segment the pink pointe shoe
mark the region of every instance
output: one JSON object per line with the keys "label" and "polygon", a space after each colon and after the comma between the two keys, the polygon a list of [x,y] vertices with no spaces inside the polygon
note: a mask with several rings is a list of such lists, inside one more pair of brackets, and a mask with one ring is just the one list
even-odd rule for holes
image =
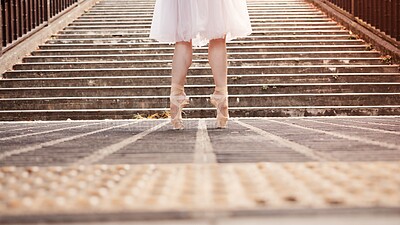
{"label": "pink pointe shoe", "polygon": [[173,85],[171,88],[170,104],[171,110],[170,109],[171,117],[171,123],[174,130],[180,130],[184,129],[183,123],[182,114],[183,107],[189,104],[189,100],[186,96],[183,90],[183,86]]}
{"label": "pink pointe shoe", "polygon": [[228,97],[226,89],[226,87],[223,92],[219,92],[222,93],[226,93],[224,94],[212,94],[211,97],[211,102],[217,109],[217,116],[216,127],[221,129],[225,129],[227,126],[228,121],[229,117],[228,104]]}

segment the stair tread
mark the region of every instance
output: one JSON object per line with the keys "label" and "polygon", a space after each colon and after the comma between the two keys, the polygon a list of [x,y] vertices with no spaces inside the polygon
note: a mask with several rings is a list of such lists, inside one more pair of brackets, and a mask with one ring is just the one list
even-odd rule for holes
{"label": "stair tread", "polygon": [[[366,82],[364,83],[269,83],[261,84],[263,83],[253,84],[228,84],[228,87],[252,87],[275,86],[348,86],[355,85],[353,86],[362,85],[377,85],[381,86],[388,85],[400,85],[400,82],[384,82],[380,83],[376,82]],[[29,87],[7,88],[0,88],[0,91],[5,90],[43,90],[72,89],[128,89],[151,88],[170,88],[170,85],[156,85],[152,86],[76,86],[72,87],[54,86],[48,87],[44,86],[38,87]],[[213,87],[216,85],[185,85],[186,88],[209,87]]]}
{"label": "stair tread", "polygon": [[[356,43],[363,41],[359,39],[354,40],[348,39],[325,39],[301,40],[245,40],[243,39],[256,38],[265,38],[269,36],[264,36],[258,37],[250,36],[248,37],[242,37],[235,40],[228,41],[228,44],[241,43],[276,43],[274,42],[283,43],[313,43],[318,42],[316,43],[331,42],[354,42]],[[92,38],[81,38],[69,39],[57,38],[64,36],[68,37],[69,36],[79,36],[86,37],[104,35],[110,35],[114,36],[114,37],[100,38],[94,38],[97,40],[103,40],[101,39],[108,40],[145,40],[142,38],[135,38],[115,37],[115,36],[129,35],[129,33],[114,33],[112,34],[55,34],[51,36],[58,39],[51,39],[54,40],[92,40]],[[135,44],[156,45],[162,45],[166,43],[155,42],[151,39],[147,39],[153,42],[140,42]],[[341,35],[336,35],[339,36]],[[317,36],[320,37],[322,36]]]}
{"label": "stair tread", "polygon": [[[0,101],[23,101],[32,100],[30,101],[37,100],[61,100],[92,99],[164,99],[169,99],[169,96],[101,96],[91,97],[93,96],[73,97],[64,96],[62,97],[44,97],[22,98],[0,98]],[[267,97],[280,96],[284,97],[301,96],[370,96],[377,95],[400,96],[400,92],[396,93],[310,93],[288,94],[255,94],[237,95],[233,94],[228,97],[235,98],[242,98],[263,97]],[[188,97],[193,98],[209,98],[211,95],[188,95]]]}
{"label": "stair tread", "polygon": [[[107,64],[130,63],[153,63],[162,62],[160,63],[172,62],[172,59],[168,60],[118,60],[108,61],[104,60],[98,61],[89,61],[67,62],[60,61],[56,62],[27,62],[16,64],[17,65],[49,65],[66,64],[70,65],[77,64]],[[268,61],[320,61],[335,60],[342,61],[361,60],[359,61],[366,60],[382,60],[378,57],[358,58],[353,57],[349,58],[345,58],[341,57],[342,58],[272,58],[252,59],[240,58],[242,59],[229,58],[227,62],[250,62],[257,61],[255,62]],[[192,63],[208,62],[208,59],[194,59]]]}
{"label": "stair tread", "polygon": [[[369,46],[365,44],[349,45],[323,45],[301,46],[295,45],[273,46],[227,46],[227,49],[260,49],[267,48],[265,49],[280,48],[278,49],[287,48],[306,48],[304,49],[311,48],[338,48],[359,47],[367,47]],[[169,47],[165,47],[161,45],[162,47],[155,48],[155,47],[130,48],[126,48],[126,50],[157,50],[170,49],[174,49],[174,47],[173,46]],[[66,44],[62,44],[62,46],[71,46],[88,45],[86,44],[78,44],[64,43]],[[136,43],[120,43],[117,45],[124,46],[129,46],[133,44],[138,44]],[[206,49],[206,47],[194,47],[193,50],[200,49]],[[61,44],[47,44],[49,45],[44,45],[47,46],[56,46]],[[113,44],[104,43],[100,45],[115,45]],[[100,44],[91,44],[95,46]],[[72,40],[70,39],[64,39],[67,40]],[[87,40],[91,40],[93,39],[89,39]],[[117,49],[120,50],[122,49]]]}
{"label": "stair tread", "polygon": [[[341,54],[339,53],[346,54],[352,53],[369,54],[373,53],[378,54],[380,53],[376,51],[368,51],[362,50],[364,51],[318,51],[296,52],[229,52],[228,55],[240,55],[244,54],[251,55],[272,55],[279,54],[283,55],[292,54]],[[122,53],[120,54],[106,54],[92,55],[88,54],[80,55],[55,55],[43,56],[44,57],[77,57],[75,56],[87,57],[116,56],[151,56],[155,55],[168,56],[172,56],[174,53],[162,53],[156,54],[150,53],[132,54]],[[51,49],[42,49],[34,51],[34,53],[39,52],[69,52],[92,51],[99,51],[103,52],[112,51],[117,51],[114,49],[76,49],[72,50],[62,49],[55,50]],[[194,52],[194,56],[199,55],[207,55],[207,53],[198,52]],[[26,56],[29,57],[42,57],[42,56],[38,56],[32,55],[34,56]],[[127,50],[131,50],[129,49],[117,49],[121,51]]]}
{"label": "stair tread", "polygon": [[[172,77],[169,75],[162,76],[103,76],[95,77],[97,76],[79,77],[45,77],[23,78],[10,78],[2,79],[1,82],[13,81],[36,80],[64,80],[87,79],[143,79],[166,78]],[[341,74],[335,73],[325,73],[309,74],[305,73],[299,74],[250,74],[232,75],[228,75],[228,77],[275,77],[284,76],[282,77],[289,76],[332,76],[336,75],[341,76],[379,76],[383,75],[390,76],[400,76],[400,72],[398,73],[339,73]],[[212,75],[188,75],[187,78],[212,78]]]}
{"label": "stair tread", "polygon": [[[316,109],[339,108],[400,108],[400,105],[379,105],[357,106],[337,106],[334,105],[330,106],[279,106],[257,107],[230,107],[230,110],[245,109],[280,109],[284,108],[305,109]],[[98,112],[96,111],[145,111],[149,110],[154,111],[160,111],[169,110],[169,108],[148,108],[134,109],[121,108],[117,109],[57,109],[47,110],[49,109],[43,110],[0,110],[0,113],[9,112],[54,112],[79,111],[83,112],[92,111]],[[195,108],[185,107],[183,111],[194,110],[215,110],[215,108]]]}
{"label": "stair tread", "polygon": [[[299,65],[289,66],[285,65],[263,66],[228,66],[228,69],[239,69],[262,68],[285,68],[289,67],[292,68],[296,67],[300,68],[304,67],[308,68],[313,67],[317,68],[324,67],[328,68],[341,67],[367,68],[369,67],[390,68],[398,68],[398,65],[341,65]],[[152,68],[144,67],[136,68],[101,68],[79,69],[52,69],[30,70],[13,70],[6,73],[27,72],[41,72],[39,71],[47,72],[51,71],[52,72],[58,72],[79,71],[111,71],[118,70],[116,71],[123,70],[133,70],[131,71],[138,70],[167,70],[171,68],[163,67],[156,67]],[[212,68],[208,67],[192,67],[189,69],[193,70],[197,69],[198,70],[208,70]]]}

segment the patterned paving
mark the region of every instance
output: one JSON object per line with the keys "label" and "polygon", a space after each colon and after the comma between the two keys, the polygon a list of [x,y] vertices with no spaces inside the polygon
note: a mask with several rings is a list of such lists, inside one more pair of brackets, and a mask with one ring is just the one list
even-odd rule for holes
{"label": "patterned paving", "polygon": [[361,162],[351,163],[335,162],[323,163],[312,162],[308,163],[268,163],[246,164],[197,164],[145,165],[108,165],[61,167],[4,167],[0,169],[0,177],[3,181],[0,187],[0,208],[3,217],[0,222],[15,221],[34,215],[52,217],[63,215],[74,217],[95,213],[108,214],[125,213],[136,219],[144,212],[152,213],[153,217],[165,218],[165,216],[192,218],[194,212],[209,212],[220,213],[228,211],[233,213],[260,212],[270,212],[274,210],[295,210],[371,208],[400,208],[400,162],[379,162],[371,163]]}

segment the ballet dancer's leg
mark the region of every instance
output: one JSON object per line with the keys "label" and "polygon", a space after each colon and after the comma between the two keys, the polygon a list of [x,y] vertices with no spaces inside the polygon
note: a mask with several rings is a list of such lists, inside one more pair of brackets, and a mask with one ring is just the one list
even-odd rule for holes
{"label": "ballet dancer's leg", "polygon": [[188,105],[188,100],[184,91],[184,85],[186,81],[186,76],[189,68],[192,62],[192,42],[177,42],[175,47],[172,65],[172,74],[171,87],[170,104],[171,122],[174,129],[183,129],[182,114],[182,109],[187,103]]}
{"label": "ballet dancer's leg", "polygon": [[176,42],[175,47],[172,65],[172,84],[176,84],[182,86],[184,85],[186,81],[186,77],[188,70],[192,63],[192,56],[193,52],[192,47],[192,43],[190,42]]}
{"label": "ballet dancer's leg", "polygon": [[228,101],[227,78],[227,56],[226,41],[225,37],[220,39],[214,39],[210,41],[208,54],[209,62],[210,63],[216,87],[214,92],[211,96],[211,102],[217,109],[217,124],[216,124],[218,128],[225,128],[227,124],[229,116],[228,107]]}

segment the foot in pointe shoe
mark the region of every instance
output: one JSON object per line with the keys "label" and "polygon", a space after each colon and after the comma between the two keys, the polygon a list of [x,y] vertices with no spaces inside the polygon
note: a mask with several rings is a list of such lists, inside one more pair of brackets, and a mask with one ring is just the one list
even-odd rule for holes
{"label": "foot in pointe shoe", "polygon": [[173,127],[174,130],[179,130],[184,129],[183,123],[182,114],[183,107],[190,103],[189,102],[188,98],[184,95],[180,95],[178,96],[170,96],[171,118],[171,123]]}
{"label": "foot in pointe shoe", "polygon": [[216,127],[222,129],[226,128],[227,126],[228,121],[229,117],[228,106],[228,95],[226,94],[212,94],[211,97],[211,102],[217,109],[217,116]]}
{"label": "foot in pointe shoe", "polygon": [[184,87],[180,85],[174,84],[171,87],[170,103],[171,123],[173,127],[173,129],[178,130],[180,130],[184,128],[183,124],[182,115],[182,110],[185,105],[189,104],[189,100],[186,96],[184,92]]}

